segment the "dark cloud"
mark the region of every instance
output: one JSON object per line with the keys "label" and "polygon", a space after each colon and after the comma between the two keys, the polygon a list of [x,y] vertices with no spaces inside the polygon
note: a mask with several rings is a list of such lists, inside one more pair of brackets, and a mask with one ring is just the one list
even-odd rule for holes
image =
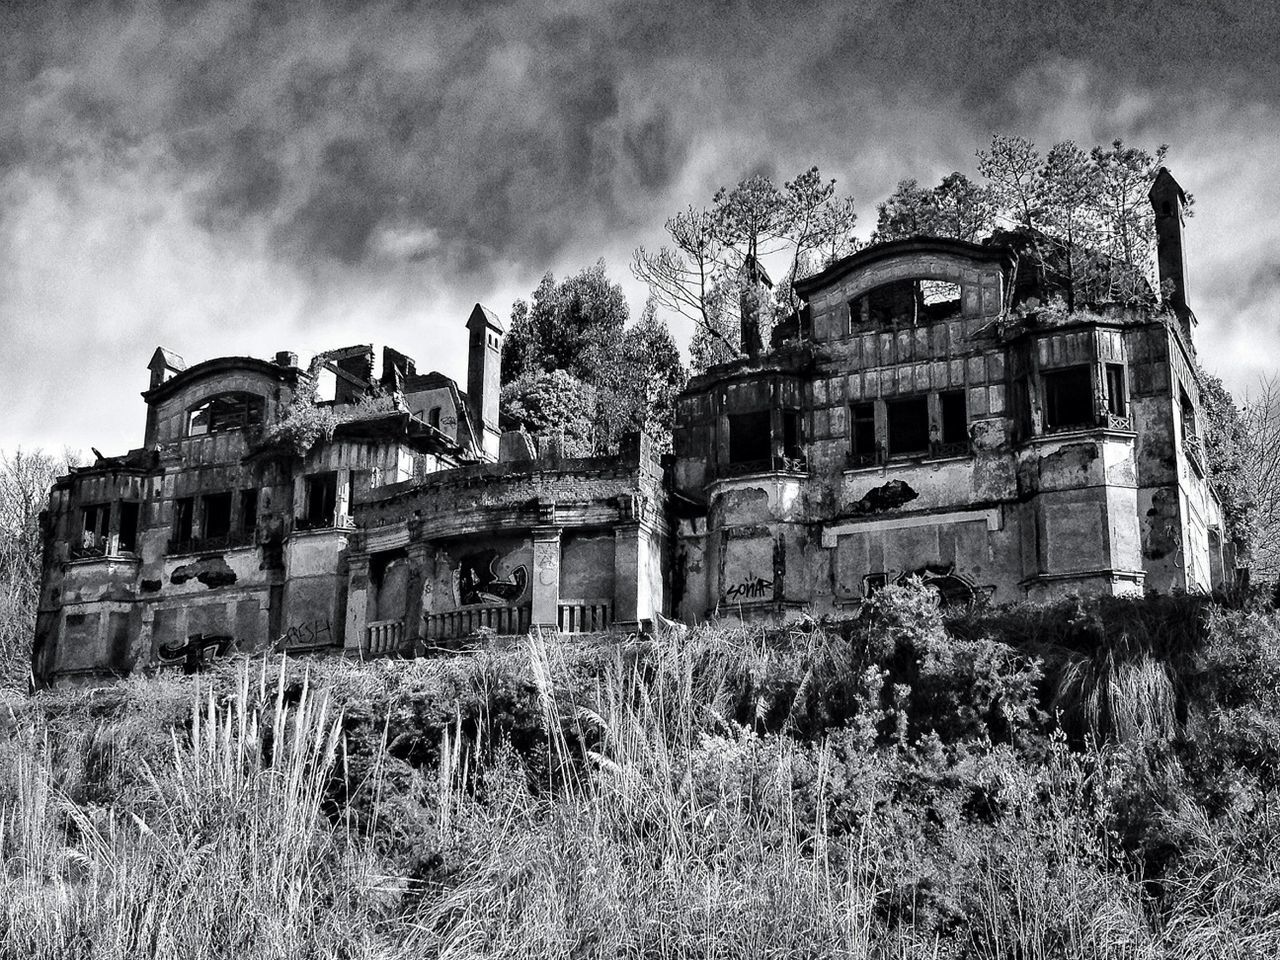
{"label": "dark cloud", "polygon": [[[139,336],[174,336],[221,351],[233,333],[252,352],[254,331],[269,329],[278,340],[341,321],[392,332],[409,310],[416,324],[479,299],[523,294],[549,268],[562,274],[604,255],[622,280],[630,249],[659,241],[664,218],[751,173],[786,179],[815,163],[861,201],[864,223],[874,221],[874,205],[904,176],[932,182],[953,169],[974,173],[973,154],[994,131],[1026,133],[1044,144],[1069,136],[1087,146],[1119,135],[1148,147],[1171,141],[1173,162],[1204,207],[1192,228],[1227,243],[1240,235],[1228,211],[1269,193],[1269,173],[1256,161],[1240,176],[1232,167],[1241,156],[1274,155],[1280,83],[1280,11],[1261,1],[1024,4],[1021,0],[797,0],[791,3],[461,2],[274,0],[109,3],[53,0],[0,6],[0,320],[57,362],[76,362],[52,329],[128,353]],[[1204,301],[1262,314],[1280,279],[1259,266],[1273,248],[1270,236],[1233,260],[1209,249],[1192,273],[1203,278]],[[1202,317],[1207,343],[1231,328]],[[1216,279],[1239,265],[1246,280],[1233,286]],[[1261,222],[1257,207],[1239,215]]]}

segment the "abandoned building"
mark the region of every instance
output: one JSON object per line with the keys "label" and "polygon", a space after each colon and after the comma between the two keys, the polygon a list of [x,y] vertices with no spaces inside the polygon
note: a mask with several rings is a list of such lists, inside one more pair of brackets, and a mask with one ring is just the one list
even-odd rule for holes
{"label": "abandoned building", "polygon": [[[387,347],[376,379],[372,346],[321,353],[305,370],[290,352],[269,361],[231,356],[192,365],[162,348],[151,357],[144,446],[73,471],[54,486],[45,516],[46,559],[33,661],[40,682],[110,676],[239,649],[330,650],[356,656],[419,653],[479,631],[638,629],[662,614],[690,622],[716,617],[775,619],[848,611],[883,584],[917,574],[950,599],[1018,600],[1073,592],[1123,594],[1211,589],[1228,581],[1234,565],[1199,443],[1200,404],[1182,250],[1182,191],[1165,170],[1152,188],[1164,301],[1077,311],[1062,317],[1016,307],[1028,270],[1009,246],[916,237],[867,247],[794,285],[805,307],[767,352],[713,368],[692,380],[678,401],[673,454],[660,462],[639,434],[613,456],[569,460],[499,427],[501,322],[479,304],[470,315],[466,389]],[[299,409],[326,412],[331,428],[304,448],[288,428]]]}

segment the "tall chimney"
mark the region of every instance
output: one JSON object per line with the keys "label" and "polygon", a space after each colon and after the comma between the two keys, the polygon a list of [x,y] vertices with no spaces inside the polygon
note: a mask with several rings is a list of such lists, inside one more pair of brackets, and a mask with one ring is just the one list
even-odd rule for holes
{"label": "tall chimney", "polygon": [[467,380],[467,395],[473,426],[477,434],[475,438],[481,453],[488,459],[497,459],[500,435],[499,422],[499,395],[501,384],[501,349],[505,332],[497,316],[477,302],[466,324],[469,334],[469,346]]}
{"label": "tall chimney", "polygon": [[1188,302],[1186,283],[1186,265],[1183,236],[1186,199],[1185,193],[1167,168],[1161,166],[1149,191],[1149,199],[1154,210],[1157,245],[1157,259],[1162,301],[1179,317],[1184,332],[1189,338],[1195,319]]}

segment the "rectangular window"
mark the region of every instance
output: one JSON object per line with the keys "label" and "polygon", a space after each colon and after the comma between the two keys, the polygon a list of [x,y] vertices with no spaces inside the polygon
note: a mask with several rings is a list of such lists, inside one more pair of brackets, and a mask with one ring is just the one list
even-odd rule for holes
{"label": "rectangular window", "polygon": [[217,538],[226,537],[231,531],[232,507],[232,495],[230,491],[202,496],[203,532],[203,538]]}
{"label": "rectangular window", "polygon": [[874,405],[871,401],[850,405],[850,437],[851,441],[850,460],[854,465],[873,464],[876,459],[876,445]]}
{"label": "rectangular window", "polygon": [[333,526],[336,507],[337,481],[337,471],[331,471],[306,477],[306,522],[311,526]]}
{"label": "rectangular window", "polygon": [[736,464],[770,460],[771,436],[770,411],[764,410],[749,413],[728,415],[729,441],[729,463]]}
{"label": "rectangular window", "polygon": [[432,428],[439,429],[441,420],[441,407],[432,407],[428,414],[428,423]]}
{"label": "rectangular window", "polygon": [[1045,405],[1045,427],[1049,430],[1056,430],[1091,427],[1095,425],[1095,416],[1091,368],[1087,364],[1061,370],[1044,373],[1042,377]]}
{"label": "rectangular window", "polygon": [[927,452],[929,448],[929,418],[927,396],[917,396],[908,398],[891,400],[886,402],[888,425],[888,452],[890,456],[907,455]]}
{"label": "rectangular window", "polygon": [[110,509],[110,504],[96,504],[83,507],[83,516],[84,522],[83,529],[87,544],[91,538],[95,543],[105,541],[109,531]]}
{"label": "rectangular window", "polygon": [[137,534],[140,505],[135,502],[120,502],[120,521],[118,543],[118,547],[121,552],[135,552],[137,545]]}
{"label": "rectangular window", "polygon": [[803,456],[801,421],[801,412],[792,410],[783,410],[782,415],[783,437],[783,456],[792,459],[797,459]]}
{"label": "rectangular window", "polygon": [[1196,439],[1198,435],[1194,405],[1185,390],[1180,387],[1180,403],[1182,438],[1184,442]]}
{"label": "rectangular window", "polygon": [[1125,368],[1123,364],[1110,364],[1105,365],[1107,407],[1110,414],[1117,417],[1127,417],[1127,403],[1125,375]]}
{"label": "rectangular window", "polygon": [[193,498],[185,497],[174,500],[174,531],[173,536],[174,540],[183,543],[191,540],[193,533]]}
{"label": "rectangular window", "polygon": [[256,528],[258,509],[258,492],[255,488],[240,491],[239,526],[239,530],[246,535],[252,535]]}
{"label": "rectangular window", "polygon": [[969,440],[966,391],[961,390],[943,392],[939,394],[939,401],[941,420],[941,444],[946,445],[954,445],[967,444]]}

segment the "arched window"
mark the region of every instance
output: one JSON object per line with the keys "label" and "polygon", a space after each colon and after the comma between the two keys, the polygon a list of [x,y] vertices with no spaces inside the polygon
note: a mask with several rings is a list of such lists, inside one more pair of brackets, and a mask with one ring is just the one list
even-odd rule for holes
{"label": "arched window", "polygon": [[264,399],[259,395],[241,392],[228,392],[208,399],[189,411],[187,425],[187,436],[198,436],[262,424],[264,416]]}
{"label": "arched window", "polygon": [[960,284],[948,281],[928,279],[904,279],[883,284],[860,295],[850,303],[851,321],[854,326],[867,325],[879,327],[913,326],[923,323],[931,323],[959,315],[961,311],[962,288]]}

